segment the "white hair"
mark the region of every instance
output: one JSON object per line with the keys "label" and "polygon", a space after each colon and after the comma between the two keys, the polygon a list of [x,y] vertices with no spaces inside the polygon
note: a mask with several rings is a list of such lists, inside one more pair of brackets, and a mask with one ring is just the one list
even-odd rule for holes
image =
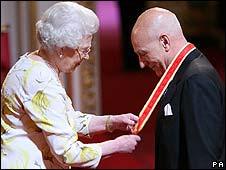
{"label": "white hair", "polygon": [[81,39],[92,34],[96,33],[99,27],[99,20],[95,13],[91,10],[85,7],[74,2],[60,2],[55,4],[45,11],[43,15],[40,20],[36,24],[36,30],[38,38],[40,44],[47,48],[53,49],[55,47],[63,47],[78,48],[80,43]]}

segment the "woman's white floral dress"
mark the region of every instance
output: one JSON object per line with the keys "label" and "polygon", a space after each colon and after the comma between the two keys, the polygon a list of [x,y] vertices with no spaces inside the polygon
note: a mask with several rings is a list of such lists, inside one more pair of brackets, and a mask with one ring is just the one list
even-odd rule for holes
{"label": "woman's white floral dress", "polygon": [[18,168],[22,169],[27,168],[31,169],[44,168],[69,168],[72,166],[96,168],[99,163],[102,153],[101,148],[97,143],[89,144],[85,144],[79,141],[78,140],[78,134],[89,135],[88,128],[89,122],[93,115],[91,114],[85,114],[74,110],[70,99],[67,95],[64,88],[61,84],[56,73],[47,65],[49,64],[40,61],[36,61],[28,57],[28,53],[27,53],[21,57],[9,72],[2,86],[1,93],[1,168],[8,168],[12,169]]}

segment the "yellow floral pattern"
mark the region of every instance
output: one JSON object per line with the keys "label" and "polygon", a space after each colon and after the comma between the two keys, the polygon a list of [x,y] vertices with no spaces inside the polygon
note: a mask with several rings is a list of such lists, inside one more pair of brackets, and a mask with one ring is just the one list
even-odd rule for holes
{"label": "yellow floral pattern", "polygon": [[23,165],[22,165],[24,169],[28,169],[29,168],[28,164],[29,166],[29,154],[27,150],[21,149],[21,155],[24,159],[22,160],[24,160]]}
{"label": "yellow floral pattern", "polygon": [[37,64],[37,62],[33,61],[31,61],[31,65],[30,68],[28,68],[24,74],[23,85],[26,86],[27,86],[28,81],[29,77],[32,73],[32,72],[34,69],[34,68]]}
{"label": "yellow floral pattern", "polygon": [[91,160],[96,159],[94,158],[98,156],[98,152],[91,147],[83,147],[81,152],[80,155],[82,161],[85,162],[89,160]]}
{"label": "yellow floral pattern", "polygon": [[[74,167],[87,167],[95,168],[99,163],[101,156],[101,147],[97,144],[84,144],[78,140],[78,134],[89,135],[88,127],[90,120],[93,115],[81,113],[80,111],[75,111],[70,100],[67,95],[63,86],[59,83],[59,79],[52,69],[45,63],[40,61],[35,61],[28,57],[28,53],[24,54],[12,68],[4,81],[1,91],[1,156],[1,168],[4,169],[14,168],[21,169],[27,168],[31,169],[35,169],[39,168],[44,169],[49,168],[44,164],[44,160],[52,161],[55,156],[58,160],[64,160],[57,165],[53,161],[50,168],[62,168],[66,165]],[[44,154],[47,146],[52,152],[48,156]]]}
{"label": "yellow floral pattern", "polygon": [[10,114],[15,112],[12,107],[13,107],[14,103],[15,95],[13,94],[9,96],[2,96],[1,103],[1,108],[2,112],[4,112],[6,114]]}
{"label": "yellow floral pattern", "polygon": [[40,90],[41,91],[38,91],[32,99],[31,101],[33,109],[34,109],[34,111],[41,114],[41,120],[43,123],[44,126],[45,124],[47,129],[49,127],[47,126],[52,126],[52,125],[51,121],[47,118],[45,114],[46,110],[50,105],[50,101],[49,101],[47,96],[44,92]]}

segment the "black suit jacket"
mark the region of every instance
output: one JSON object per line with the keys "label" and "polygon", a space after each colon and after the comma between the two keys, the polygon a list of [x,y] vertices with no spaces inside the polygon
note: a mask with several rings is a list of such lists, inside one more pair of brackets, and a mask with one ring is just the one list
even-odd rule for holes
{"label": "black suit jacket", "polygon": [[[155,147],[155,165],[156,169],[164,169],[168,168],[177,169],[189,168],[193,169],[200,168],[204,169],[213,167],[213,162],[225,161],[225,106],[224,87],[216,71],[206,58],[199,50],[194,49],[187,57],[184,61],[163,95],[160,101],[160,111],[157,119]],[[168,116],[164,115],[168,113]]]}

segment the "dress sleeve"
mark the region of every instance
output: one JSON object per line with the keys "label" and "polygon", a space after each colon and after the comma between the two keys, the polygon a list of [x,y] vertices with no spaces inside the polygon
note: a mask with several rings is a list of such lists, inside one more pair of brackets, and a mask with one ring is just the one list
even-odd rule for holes
{"label": "dress sleeve", "polygon": [[81,111],[75,111],[72,105],[71,99],[67,96],[66,95],[66,100],[68,108],[68,110],[67,111],[70,123],[73,127],[78,133],[83,135],[89,137],[90,133],[88,127],[88,126],[90,122],[90,121],[94,115],[80,112]]}
{"label": "dress sleeve", "polygon": [[188,161],[188,167],[192,169],[200,168],[205,169],[212,168],[213,161],[218,161],[220,155],[221,149],[220,141],[225,140],[220,138],[225,135],[221,134],[223,126],[222,120],[223,114],[221,110],[222,107],[220,91],[214,83],[209,77],[201,75],[193,75],[185,81],[183,88],[181,104],[182,116],[182,120],[183,132],[180,133],[185,136],[186,150],[186,154]]}
{"label": "dress sleeve", "polygon": [[[30,68],[29,73],[25,73],[24,78],[27,82],[23,84],[23,104],[24,108],[31,118],[35,123],[38,127],[42,129],[45,136],[52,152],[60,162],[71,166],[78,167],[88,167],[95,168],[99,163],[102,153],[101,148],[97,143],[89,144],[84,144],[78,140],[78,136],[77,132],[80,132],[84,134],[88,134],[88,124],[91,116],[87,114],[83,114],[80,112],[75,112],[72,108],[65,91],[58,80],[50,70],[41,68],[31,70]],[[74,116],[70,116],[70,114],[74,114]],[[76,121],[71,119],[76,118]]]}

